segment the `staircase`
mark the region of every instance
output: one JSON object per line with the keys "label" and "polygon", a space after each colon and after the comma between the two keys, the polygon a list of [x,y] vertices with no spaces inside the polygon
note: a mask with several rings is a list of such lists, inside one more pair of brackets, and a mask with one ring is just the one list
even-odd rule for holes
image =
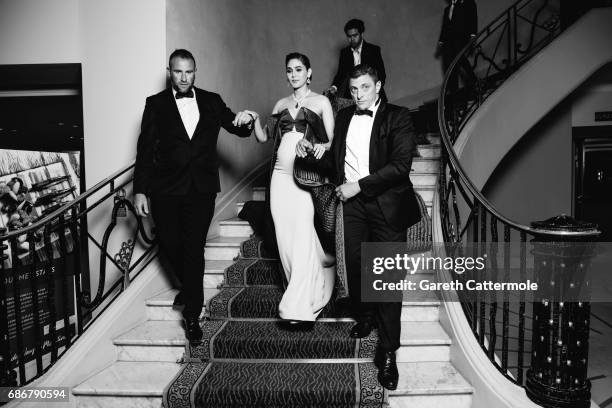
{"label": "staircase", "polygon": [[[79,407],[157,407],[161,405],[164,388],[180,373],[181,362],[208,350],[186,347],[180,313],[171,307],[176,291],[170,290],[147,300],[145,305],[148,319],[115,339],[116,361],[80,384],[72,390]],[[395,407],[444,407],[467,408],[471,406],[472,388],[450,363],[450,339],[439,323],[439,300],[435,298],[405,299],[403,303],[401,347],[397,354],[400,377],[398,389],[389,393],[386,402]],[[223,376],[244,375],[251,368],[263,378],[267,369],[277,371],[285,368],[292,373],[316,366],[315,375],[321,378],[333,364],[354,364],[362,369],[372,369],[371,349],[358,355],[332,359],[345,344],[329,342],[329,332],[348,332],[353,323],[349,318],[325,318],[316,323],[314,331],[293,334],[297,342],[296,351],[303,347],[301,342],[308,342],[317,359],[301,360],[287,360],[288,349],[279,350],[272,360],[260,361],[255,354],[274,347],[274,340],[269,336],[257,337],[257,331],[276,330],[271,319],[253,319],[227,314],[230,318],[220,318],[204,322],[204,328],[223,325],[215,337],[215,362],[209,365],[224,371]],[[204,282],[206,313],[212,315],[218,304],[226,271],[241,252],[241,245],[253,232],[245,221],[236,217],[220,222],[220,237],[207,242],[205,251],[206,267]],[[438,135],[429,135],[430,145],[419,145],[419,157],[414,157],[412,179],[416,191],[424,198],[431,215],[431,206],[436,180],[440,147]],[[237,335],[243,343],[240,352],[245,355],[237,359],[224,358],[224,350],[228,353]],[[252,287],[247,289],[269,291],[270,309],[273,313],[275,288]],[[264,200],[265,189],[254,187],[253,200]],[[223,334],[233,330],[236,334],[224,344]],[[252,345],[255,341],[265,342],[266,347]],[[367,343],[365,338],[359,344],[362,349]],[[224,393],[220,388],[209,392]],[[237,203],[237,214],[243,204]],[[342,334],[338,339],[348,339]]]}

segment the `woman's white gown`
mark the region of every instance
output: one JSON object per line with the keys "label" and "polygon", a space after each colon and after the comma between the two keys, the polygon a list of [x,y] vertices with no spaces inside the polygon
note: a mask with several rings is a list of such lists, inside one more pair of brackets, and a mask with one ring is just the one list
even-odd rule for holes
{"label": "woman's white gown", "polygon": [[314,227],[314,207],[310,193],[298,187],[293,176],[296,143],[303,137],[303,133],[297,131],[295,126],[300,120],[301,108],[295,121],[287,109],[281,120],[292,120],[294,124],[293,128],[283,134],[278,148],[270,185],[270,205],[275,227],[277,243],[281,262],[286,275],[288,284],[279,306],[279,316],[284,319],[303,321],[314,321],[321,310],[329,301],[334,287],[335,269],[333,257],[324,252]]}

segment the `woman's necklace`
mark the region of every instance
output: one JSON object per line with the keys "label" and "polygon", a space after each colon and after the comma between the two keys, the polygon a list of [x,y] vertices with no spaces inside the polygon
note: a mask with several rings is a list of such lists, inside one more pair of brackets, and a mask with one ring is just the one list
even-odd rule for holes
{"label": "woman's necklace", "polygon": [[308,89],[304,95],[300,98],[295,97],[295,93],[292,94],[292,96],[295,101],[296,102],[295,107],[297,110],[302,104],[302,103],[306,97],[310,94],[310,89]]}

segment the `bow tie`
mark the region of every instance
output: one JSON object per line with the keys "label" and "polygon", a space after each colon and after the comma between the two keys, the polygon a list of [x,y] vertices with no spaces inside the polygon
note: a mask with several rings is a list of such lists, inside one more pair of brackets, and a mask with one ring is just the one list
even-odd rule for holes
{"label": "bow tie", "polygon": [[354,115],[360,116],[361,115],[366,115],[370,117],[373,117],[373,111],[368,109],[364,109],[366,110],[356,110],[354,113]]}
{"label": "bow tie", "polygon": [[175,96],[176,99],[187,98],[193,98],[194,96],[193,90],[191,89],[185,93],[177,92]]}

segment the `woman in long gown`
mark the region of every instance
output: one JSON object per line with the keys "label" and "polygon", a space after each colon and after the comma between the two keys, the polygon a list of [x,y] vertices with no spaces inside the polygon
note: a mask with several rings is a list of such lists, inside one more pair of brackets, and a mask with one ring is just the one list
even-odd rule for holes
{"label": "woman in long gown", "polygon": [[[319,160],[331,145],[334,123],[332,107],[327,97],[311,91],[309,86],[312,76],[312,71],[308,57],[298,53],[291,53],[285,57],[287,81],[294,91],[290,95],[277,101],[273,109],[272,116],[274,125],[263,128],[256,112],[248,112],[255,118],[254,129],[258,142],[266,142],[270,136],[275,139],[275,158],[270,184],[270,206],[280,258],[288,283],[279,306],[279,316],[293,323],[314,321],[322,309],[329,301],[334,288],[335,270],[333,256],[325,253],[315,229],[314,218],[315,212],[312,198],[308,190],[300,188],[294,179],[294,165],[296,156],[303,157],[310,155]],[[305,139],[309,132],[322,133],[317,135],[319,140],[327,140],[327,143],[312,143]]]}

